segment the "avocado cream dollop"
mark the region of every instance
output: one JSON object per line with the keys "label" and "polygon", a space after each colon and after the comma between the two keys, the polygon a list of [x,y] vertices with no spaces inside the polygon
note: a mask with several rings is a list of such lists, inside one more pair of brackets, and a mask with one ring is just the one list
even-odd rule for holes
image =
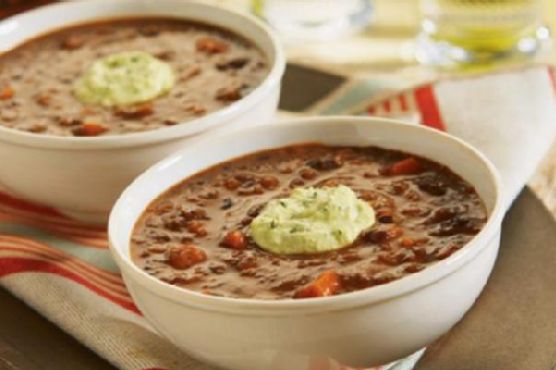
{"label": "avocado cream dollop", "polygon": [[353,243],[360,233],[374,224],[375,220],[375,214],[373,208],[367,203],[357,198],[356,194],[347,186],[315,188],[311,187],[294,189],[289,197],[271,200],[253,221],[250,226],[250,233],[254,240],[261,248],[277,254],[300,254],[322,252],[338,249]]}
{"label": "avocado cream dollop", "polygon": [[78,99],[85,103],[107,106],[117,106],[126,105],[148,101],[160,96],[169,91],[174,86],[174,77],[171,66],[146,52],[138,51],[127,51],[109,55],[94,62],[74,85],[74,93]]}

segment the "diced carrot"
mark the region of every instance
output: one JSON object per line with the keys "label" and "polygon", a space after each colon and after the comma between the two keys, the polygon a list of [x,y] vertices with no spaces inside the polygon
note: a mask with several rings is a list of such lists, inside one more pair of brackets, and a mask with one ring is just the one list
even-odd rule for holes
{"label": "diced carrot", "polygon": [[247,245],[247,242],[245,236],[241,231],[236,230],[234,231],[230,231],[226,236],[222,242],[221,244],[222,246],[234,249],[245,249]]}
{"label": "diced carrot", "polygon": [[180,77],[180,81],[184,81],[182,82],[189,80],[194,77],[200,74],[201,73],[201,69],[199,66],[195,65],[188,68],[182,73]]}
{"label": "diced carrot", "polygon": [[80,48],[85,44],[86,40],[85,36],[79,35],[70,35],[70,36],[63,40],[60,46],[64,50],[72,51]]}
{"label": "diced carrot", "polygon": [[35,133],[39,133],[43,132],[47,130],[47,125],[43,123],[36,123],[32,125],[30,125],[27,129],[27,131]]}
{"label": "diced carrot", "polygon": [[404,229],[401,227],[397,226],[393,226],[386,231],[386,239],[388,240],[392,240],[404,234]]}
{"label": "diced carrot", "polygon": [[266,189],[276,189],[280,184],[280,183],[277,177],[270,175],[266,175],[268,176],[263,176],[260,180],[260,184]]}
{"label": "diced carrot", "polygon": [[415,240],[409,237],[404,237],[400,239],[400,243],[403,248],[410,248],[416,245],[416,244]]}
{"label": "diced carrot", "polygon": [[416,159],[411,157],[397,162],[390,166],[387,172],[390,175],[402,175],[417,174],[423,172],[423,167],[421,163]]}
{"label": "diced carrot", "polygon": [[169,264],[173,267],[177,269],[186,269],[196,264],[206,261],[207,257],[206,253],[204,251],[193,244],[186,244],[181,246],[172,248],[169,255]]}
{"label": "diced carrot", "polygon": [[242,97],[241,93],[239,88],[231,86],[227,86],[229,87],[223,87],[217,90],[216,95],[216,99],[221,101],[230,102],[238,100]]}
{"label": "diced carrot", "polygon": [[8,86],[7,86],[0,90],[0,100],[6,100],[11,99],[14,95],[14,91],[12,87]]}
{"label": "diced carrot", "polygon": [[205,52],[209,54],[213,54],[227,52],[229,49],[229,44],[216,38],[212,37],[201,37],[196,42],[196,47],[197,51],[201,51]]}
{"label": "diced carrot", "polygon": [[91,122],[88,122],[84,123],[80,126],[76,128],[73,132],[75,136],[84,136],[88,137],[93,136],[97,136],[109,130],[106,126],[96,123]]}
{"label": "diced carrot", "polygon": [[233,178],[229,178],[224,181],[224,186],[229,190],[234,190],[238,188],[241,184],[237,179]]}
{"label": "diced carrot", "polygon": [[46,94],[38,94],[35,98],[36,103],[41,106],[46,108],[49,107],[51,100],[50,96]]}
{"label": "diced carrot", "polygon": [[304,168],[299,172],[301,177],[306,180],[311,180],[315,179],[318,175],[318,172],[315,170],[311,168]]}
{"label": "diced carrot", "polygon": [[126,119],[138,119],[143,118],[150,115],[154,113],[154,104],[150,101],[145,102],[121,107],[117,108],[114,112],[116,115]]}
{"label": "diced carrot", "polygon": [[207,110],[205,106],[204,106],[200,103],[196,102],[192,102],[185,105],[184,110],[188,112],[192,113],[196,115],[201,115],[205,113],[206,113]]}
{"label": "diced carrot", "polygon": [[398,265],[402,262],[400,256],[401,258],[401,255],[394,253],[390,253],[384,252],[386,253],[379,254],[378,257],[378,261],[379,261],[387,265],[393,266],[397,266]]}
{"label": "diced carrot", "polygon": [[192,221],[187,222],[186,227],[188,231],[199,237],[203,237],[207,235],[208,233],[205,228],[202,222],[194,220]]}
{"label": "diced carrot", "polygon": [[309,298],[330,296],[336,294],[339,290],[341,286],[339,275],[333,271],[326,271],[318,276],[314,281],[300,290],[295,293],[294,298]]}

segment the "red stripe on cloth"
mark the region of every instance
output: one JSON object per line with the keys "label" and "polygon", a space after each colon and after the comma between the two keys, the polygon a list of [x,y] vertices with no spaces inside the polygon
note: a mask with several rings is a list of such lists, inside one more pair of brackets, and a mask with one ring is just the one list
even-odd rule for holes
{"label": "red stripe on cloth", "polygon": [[549,66],[547,70],[549,75],[549,77],[552,83],[553,89],[556,95],[556,71],[554,67],[550,66]]}
{"label": "red stripe on cloth", "polygon": [[47,261],[24,258],[8,257],[0,258],[0,277],[18,273],[32,272],[51,273],[61,276],[81,285],[100,296],[118,305],[123,308],[139,315],[142,315],[134,304],[114,296],[100,288],[90,283],[85,279],[78,275],[65,269],[57,264]]}
{"label": "red stripe on cloth", "polygon": [[398,99],[400,103],[401,109],[401,110],[405,112],[409,110],[409,107],[405,94],[402,93],[402,94],[398,96]]}
{"label": "red stripe on cloth", "polygon": [[9,195],[5,193],[0,192],[0,203],[6,204],[8,206],[41,214],[43,214],[60,218],[66,218],[62,215],[57,211],[49,207],[34,204],[29,202]]}
{"label": "red stripe on cloth", "polygon": [[390,113],[392,108],[392,102],[389,100],[385,100],[383,103],[383,107],[386,113]]}
{"label": "red stripe on cloth", "polygon": [[376,107],[374,106],[370,106],[367,108],[367,112],[371,115],[375,114],[376,112]]}
{"label": "red stripe on cloth", "polygon": [[445,131],[445,126],[441,118],[441,117],[436,97],[435,97],[432,85],[427,85],[425,86],[419,87],[414,90],[414,94],[417,106],[420,112],[422,117],[423,125],[435,128],[440,130]]}
{"label": "red stripe on cloth", "polygon": [[24,219],[33,219],[41,222],[45,224],[50,224],[69,229],[76,233],[85,234],[89,236],[100,236],[105,235],[105,227],[85,224],[72,220],[63,215],[53,208],[32,203],[26,200],[14,197],[0,191],[0,211],[4,213],[16,215]]}
{"label": "red stripe on cloth", "polygon": [[81,238],[107,242],[106,241],[107,235],[105,229],[92,229],[88,227],[77,224],[60,223],[52,220],[44,219],[44,217],[34,217],[30,214],[16,210],[3,209],[0,205],[0,216],[4,219],[11,219],[11,221],[22,222],[46,229],[77,238]]}

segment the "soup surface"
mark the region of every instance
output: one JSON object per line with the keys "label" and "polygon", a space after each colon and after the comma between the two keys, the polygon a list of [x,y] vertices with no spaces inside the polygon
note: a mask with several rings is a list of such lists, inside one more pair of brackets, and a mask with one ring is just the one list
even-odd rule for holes
{"label": "soup surface", "polygon": [[[170,189],[150,204],[135,226],[131,240],[132,259],[141,269],[167,283],[216,296],[269,299],[304,298],[341,294],[387,283],[419,271],[459,250],[479,232],[487,220],[486,209],[474,188],[446,167],[426,159],[401,152],[377,148],[333,147],[316,144],[306,144],[259,152],[216,165],[187,179]],[[354,243],[333,251],[309,254],[275,254],[260,248],[250,234],[250,224],[272,199],[287,197],[295,187],[333,188],[343,184],[352,189],[359,199],[371,204],[376,216],[376,223],[360,233]]]}
{"label": "soup surface", "polygon": [[[259,85],[268,73],[268,61],[261,51],[250,42],[231,32],[206,25],[168,18],[130,18],[81,25],[62,29],[31,40],[0,56],[0,122],[3,126],[33,133],[66,136],[91,136],[123,134],[155,129],[189,121],[223,108],[240,99]],[[74,89],[77,82],[96,61],[121,52],[143,52],[170,66],[174,80],[173,87],[156,98],[138,103],[115,106],[107,106],[85,102],[77,98]]]}

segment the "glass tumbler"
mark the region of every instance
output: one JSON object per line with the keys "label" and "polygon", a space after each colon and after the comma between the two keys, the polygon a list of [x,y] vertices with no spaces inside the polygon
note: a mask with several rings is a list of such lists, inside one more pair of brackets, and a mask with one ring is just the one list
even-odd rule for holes
{"label": "glass tumbler", "polygon": [[519,58],[528,58],[536,54],[550,37],[549,31],[542,23],[542,0],[420,0],[420,7],[422,15],[422,31],[418,39],[418,50],[417,57],[422,63],[437,64],[465,64],[486,63]]}
{"label": "glass tumbler", "polygon": [[252,8],[253,12],[264,19],[288,40],[323,40],[340,37],[357,31],[367,25],[370,20],[372,12],[371,0],[252,0]]}

